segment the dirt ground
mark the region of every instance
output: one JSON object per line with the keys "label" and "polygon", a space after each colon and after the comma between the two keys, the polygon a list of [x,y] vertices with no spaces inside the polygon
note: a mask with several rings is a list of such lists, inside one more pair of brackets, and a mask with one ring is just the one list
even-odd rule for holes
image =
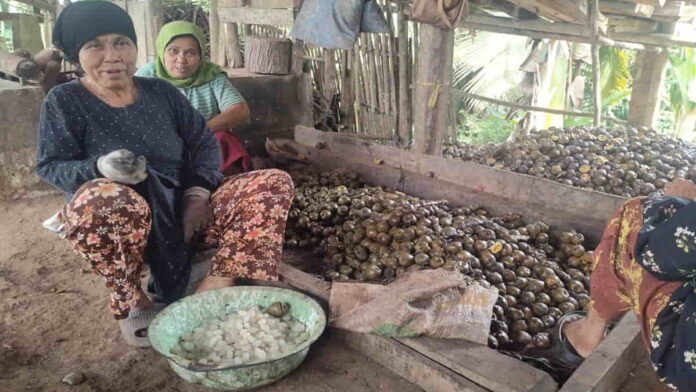
{"label": "dirt ground", "polygon": [[[208,390],[187,383],[174,374],[165,361],[151,350],[132,348],[122,343],[117,325],[107,310],[107,296],[100,280],[87,269],[87,265],[69,249],[66,243],[41,227],[40,223],[63,205],[62,197],[55,197],[0,204],[0,392],[39,391],[176,391],[187,392]],[[261,392],[339,392],[385,391],[416,392],[420,389],[329,337],[323,338],[313,346],[308,357],[298,370],[279,383],[257,390]],[[659,392],[666,391],[656,379],[646,357],[634,371],[621,392]],[[86,375],[85,383],[72,387],[60,383],[62,377],[73,370]]]}

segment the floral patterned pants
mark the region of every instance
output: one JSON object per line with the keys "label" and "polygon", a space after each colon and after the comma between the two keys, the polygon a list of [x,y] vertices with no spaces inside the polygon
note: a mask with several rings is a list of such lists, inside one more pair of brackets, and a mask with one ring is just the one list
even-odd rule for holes
{"label": "floral patterned pants", "polygon": [[[140,280],[144,262],[144,252],[151,226],[150,210],[145,200],[131,188],[105,179],[97,179],[84,184],[60,213],[67,228],[67,239],[73,248],[89,262],[94,272],[103,277],[110,292],[110,308],[116,319],[124,319],[141,297]],[[294,196],[293,183],[288,173],[275,169],[250,172],[227,178],[211,197],[214,221],[203,237],[204,244],[218,249],[212,261],[210,276],[250,278],[264,280],[277,280],[287,215]]]}
{"label": "floral patterned pants", "polygon": [[643,226],[643,211],[640,197],[626,202],[614,214],[607,225],[600,243],[593,254],[593,269],[591,277],[591,291],[592,305],[602,318],[612,320],[629,310],[633,310],[641,326],[641,334],[646,347],[650,347],[650,335],[657,316],[669,302],[671,295],[684,282],[668,282],[657,279],[634,260],[634,254],[638,233]]}

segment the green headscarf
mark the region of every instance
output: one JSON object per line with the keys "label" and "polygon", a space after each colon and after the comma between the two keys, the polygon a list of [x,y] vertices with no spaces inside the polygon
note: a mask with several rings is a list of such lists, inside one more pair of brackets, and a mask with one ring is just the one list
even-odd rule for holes
{"label": "green headscarf", "polygon": [[[155,72],[157,77],[168,81],[177,87],[183,87],[187,88],[199,86],[209,82],[220,74],[225,74],[223,70],[217,65],[209,61],[206,56],[206,40],[203,31],[197,26],[192,23],[184,21],[173,21],[163,26],[158,35],[156,43],[157,55],[157,59],[155,65]],[[182,79],[173,77],[169,75],[164,65],[164,54],[166,46],[175,38],[183,35],[191,35],[195,37],[199,44],[201,59],[198,70],[190,77]]]}

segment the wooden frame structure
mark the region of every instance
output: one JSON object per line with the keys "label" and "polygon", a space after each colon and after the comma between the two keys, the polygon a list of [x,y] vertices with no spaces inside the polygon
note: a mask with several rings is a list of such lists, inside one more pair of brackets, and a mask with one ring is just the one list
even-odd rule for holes
{"label": "wooden frame structure", "polygon": [[[563,231],[572,225],[584,232],[588,238],[599,239],[609,212],[626,200],[620,197],[570,187],[544,179],[502,171],[468,162],[454,162],[448,159],[411,153],[395,147],[372,144],[356,138],[299,126],[295,130],[295,141],[274,139],[267,144],[272,156],[284,160],[295,160],[326,169],[346,169],[358,173],[367,183],[391,187],[419,197],[434,199],[444,198],[456,205],[482,205],[495,214],[515,211],[533,219],[543,219]],[[487,347],[458,340],[444,340],[429,338],[391,339],[369,334],[357,334],[340,331],[330,332],[358,351],[383,365],[428,392],[462,391],[483,392],[564,392],[617,391],[628,375],[643,348],[639,333],[639,326],[633,315],[627,315],[596,350],[560,388],[548,374]],[[287,264],[282,264],[279,271],[283,281],[326,302],[329,297],[330,283],[293,267],[290,256]],[[577,220],[576,213],[583,216],[581,228],[574,224]],[[563,203],[574,206],[569,209]]]}
{"label": "wooden frame structure", "polygon": [[[651,126],[656,117],[654,113],[659,101],[654,99],[662,84],[666,62],[666,54],[659,55],[666,47],[675,46],[696,47],[696,42],[674,38],[675,23],[692,23],[696,18],[696,1],[636,0],[470,0],[471,13],[460,22],[460,27],[497,33],[520,35],[538,39],[552,39],[591,44],[592,87],[592,113],[581,113],[519,104],[471,94],[449,88],[447,70],[451,69],[451,63],[441,67],[439,63],[449,61],[451,46],[443,47],[440,43],[448,33],[442,30],[438,33],[421,35],[419,72],[426,79],[415,79],[414,97],[421,103],[427,102],[428,97],[436,96],[448,103],[452,94],[500,105],[530,111],[536,111],[582,117],[592,117],[594,125],[598,126],[603,119],[619,124]],[[646,79],[636,81],[641,92],[632,97],[631,106],[641,109],[632,111],[628,122],[609,117],[601,117],[601,100],[599,84],[599,46],[612,46],[643,51],[646,55],[640,57],[638,68],[647,71],[636,74]],[[422,104],[415,107],[413,147],[415,152],[439,155],[442,150],[442,140],[447,131],[447,121],[432,121],[442,117],[443,108],[438,104],[431,107]],[[410,6],[412,0],[398,0],[405,8]],[[441,60],[431,65],[428,60],[434,58]],[[430,31],[425,25],[421,31]]]}

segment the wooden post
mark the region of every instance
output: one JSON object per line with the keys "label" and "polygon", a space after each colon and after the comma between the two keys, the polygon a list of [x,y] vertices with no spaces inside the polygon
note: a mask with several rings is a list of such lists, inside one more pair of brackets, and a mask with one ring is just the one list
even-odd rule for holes
{"label": "wooden post", "polygon": [[235,23],[224,23],[225,29],[226,44],[224,45],[227,59],[227,66],[230,68],[243,68],[244,63],[239,40],[238,29],[238,25]]}
{"label": "wooden post", "polygon": [[600,125],[601,121],[601,112],[602,108],[601,103],[601,82],[600,75],[599,52],[599,34],[598,27],[599,9],[598,0],[592,0],[589,4],[591,10],[590,14],[591,32],[592,36],[591,51],[592,76],[593,84],[593,106],[594,114],[593,125],[596,127]]}
{"label": "wooden post", "polygon": [[324,98],[329,106],[330,107],[333,98],[337,91],[336,80],[337,73],[336,70],[335,54],[335,50],[331,49],[325,49],[323,56],[324,61],[323,88],[323,92]]}
{"label": "wooden post", "polygon": [[220,23],[218,13],[218,0],[209,0],[209,25],[210,47],[210,58],[213,63],[220,64],[220,48],[219,44],[220,36]]}
{"label": "wooden post", "polygon": [[398,2],[397,19],[397,28],[398,74],[398,143],[401,147],[405,147],[409,145],[411,141],[411,126],[410,119],[411,115],[410,96],[410,86],[408,74],[409,67],[408,64],[409,59],[408,26],[403,10],[403,4]]}
{"label": "wooden post", "polygon": [[[658,117],[660,98],[660,92],[664,83],[667,66],[669,58],[669,52],[666,50],[659,52],[644,50],[637,55],[631,98],[629,105],[628,122],[633,125],[640,126],[653,127]],[[674,29],[674,23],[663,26],[669,31]]]}
{"label": "wooden post", "polygon": [[448,114],[448,107],[450,103],[450,85],[452,77],[454,38],[453,30],[448,31],[426,24],[420,24],[420,40],[417,54],[418,60],[414,106],[414,152],[430,155],[441,155],[444,136],[447,130]]}

